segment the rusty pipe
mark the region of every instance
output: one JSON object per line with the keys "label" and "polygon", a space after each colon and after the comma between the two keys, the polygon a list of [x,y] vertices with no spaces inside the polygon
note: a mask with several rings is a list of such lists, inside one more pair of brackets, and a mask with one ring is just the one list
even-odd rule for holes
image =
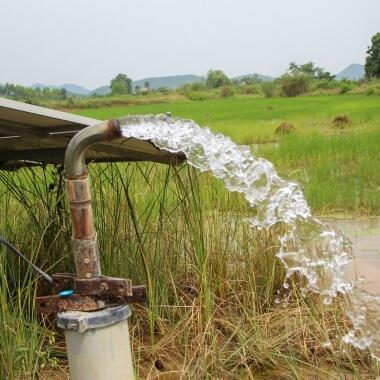
{"label": "rusty pipe", "polygon": [[111,120],[84,129],[77,133],[70,142],[67,148],[65,156],[65,178],[66,190],[72,221],[72,247],[78,278],[89,279],[99,277],[101,273],[96,231],[95,231],[91,201],[91,194],[88,173],[85,159],[88,148],[97,143],[110,140],[115,139],[121,136],[121,132],[120,125],[118,120]]}
{"label": "rusty pipe", "polygon": [[85,160],[85,157],[87,149],[94,144],[105,141],[108,141],[116,138],[121,137],[120,120],[114,119],[88,127],[82,130],[75,135],[70,142],[67,148],[65,156],[65,173],[66,179],[76,179],[87,175],[87,168]]}

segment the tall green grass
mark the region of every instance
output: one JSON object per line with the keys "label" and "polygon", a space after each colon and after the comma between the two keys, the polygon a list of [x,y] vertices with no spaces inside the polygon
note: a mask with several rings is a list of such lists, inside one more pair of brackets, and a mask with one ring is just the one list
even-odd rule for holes
{"label": "tall green grass", "polygon": [[331,213],[366,215],[378,215],[380,211],[380,173],[378,169],[380,158],[379,148],[380,144],[380,128],[372,132],[354,133],[344,133],[330,136],[316,135],[309,136],[299,135],[287,136],[283,138],[278,146],[260,146],[255,153],[266,157],[273,162],[282,175],[303,185],[307,199],[312,208],[319,213],[333,212]]}
{"label": "tall green grass", "polygon": [[[48,328],[50,324],[38,319],[34,306],[34,299],[37,294],[38,279],[35,273],[2,247],[0,249],[0,379],[33,379],[39,370],[45,366],[55,365],[56,359],[51,353],[53,343],[55,338],[54,331]],[[0,235],[5,236],[26,253],[34,263],[44,256],[41,252],[42,235],[33,236],[33,232],[37,230],[36,226],[29,224],[30,220],[24,213],[20,214],[14,208],[15,204],[10,192],[3,187],[1,196]],[[20,223],[19,217],[23,219],[23,223]]]}
{"label": "tall green grass", "polygon": [[[176,168],[154,164],[101,164],[90,168],[96,225],[99,237],[103,274],[132,278],[135,284],[148,284],[149,305],[134,307],[131,328],[135,367],[139,378],[156,378],[163,375],[172,378],[257,378],[257,374],[272,369],[280,370],[283,377],[302,378],[302,368],[322,376],[333,370],[336,379],[347,370],[357,376],[374,376],[379,371],[367,352],[359,352],[341,343],[341,338],[349,326],[337,299],[333,305],[324,306],[316,295],[302,296],[298,290],[301,279],[292,278],[289,289],[283,289],[284,271],[276,257],[279,229],[264,231],[252,230],[243,218],[252,214],[239,194],[227,193],[217,181],[186,166]],[[61,183],[61,172],[50,168],[42,169],[24,169],[15,173],[0,173],[1,186],[2,232],[36,263],[51,272],[74,271],[69,245],[70,223],[67,213]],[[35,313],[32,305],[35,293],[49,290],[41,284],[37,287],[36,275],[22,263],[1,251],[0,317],[3,328],[0,333],[0,374],[8,379],[44,377],[44,368],[67,365],[58,353],[62,352],[60,339],[54,341],[53,326],[49,331]]]}

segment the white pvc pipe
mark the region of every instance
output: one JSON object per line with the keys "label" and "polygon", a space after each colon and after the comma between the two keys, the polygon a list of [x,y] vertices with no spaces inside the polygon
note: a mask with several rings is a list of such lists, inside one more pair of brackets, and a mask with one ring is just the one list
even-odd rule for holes
{"label": "white pvc pipe", "polygon": [[[94,319],[106,325],[109,321],[104,323],[104,313],[111,309],[107,309],[101,311],[89,313],[79,312],[72,312],[60,313],[58,317],[58,325],[65,328],[65,333],[71,380],[130,380],[134,379],[127,317],[117,321],[113,320],[112,324],[102,327],[92,328]],[[88,318],[91,318],[92,322],[88,323]],[[129,307],[127,304],[122,307]],[[67,323],[68,319],[72,322]]]}

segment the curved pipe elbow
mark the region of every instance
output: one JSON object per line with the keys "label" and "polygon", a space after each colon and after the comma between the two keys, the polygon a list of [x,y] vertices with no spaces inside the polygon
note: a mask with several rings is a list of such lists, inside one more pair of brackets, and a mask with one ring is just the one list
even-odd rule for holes
{"label": "curved pipe elbow", "polygon": [[115,139],[121,136],[120,122],[116,119],[114,119],[88,127],[80,131],[73,137],[68,146],[65,155],[65,173],[66,179],[74,179],[83,177],[87,175],[87,168],[85,160],[87,150],[94,144]]}

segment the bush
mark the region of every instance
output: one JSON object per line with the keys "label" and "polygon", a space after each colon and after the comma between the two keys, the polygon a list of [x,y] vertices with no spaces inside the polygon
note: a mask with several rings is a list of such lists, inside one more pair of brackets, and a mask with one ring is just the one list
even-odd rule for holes
{"label": "bush", "polygon": [[223,97],[229,97],[233,95],[234,94],[234,90],[232,86],[228,85],[225,85],[220,88],[220,96]]}
{"label": "bush", "polygon": [[317,89],[333,89],[339,87],[339,83],[337,81],[333,80],[317,80],[315,81],[314,81],[316,90]]}
{"label": "bush", "polygon": [[353,89],[354,87],[354,83],[351,81],[343,80],[345,81],[341,81],[339,85],[340,89],[340,94],[344,94]]}
{"label": "bush", "polygon": [[266,81],[268,82],[263,82],[261,85],[261,89],[263,93],[266,98],[270,98],[274,96],[275,92],[275,86],[274,82],[270,82]]}
{"label": "bush", "polygon": [[192,83],[188,85],[190,89],[190,90],[195,91],[199,91],[206,90],[207,87],[206,86],[204,82],[195,82],[193,83]]}
{"label": "bush", "polygon": [[253,84],[244,84],[239,87],[239,92],[242,94],[249,95],[253,94],[257,94],[258,92],[258,91],[257,87]]}
{"label": "bush", "polygon": [[310,76],[303,74],[297,74],[293,75],[289,74],[284,74],[279,81],[282,95],[288,97],[292,97],[297,96],[310,91],[311,80]]}
{"label": "bush", "polygon": [[380,95],[380,80],[377,81],[373,84],[374,92],[375,95]]}

